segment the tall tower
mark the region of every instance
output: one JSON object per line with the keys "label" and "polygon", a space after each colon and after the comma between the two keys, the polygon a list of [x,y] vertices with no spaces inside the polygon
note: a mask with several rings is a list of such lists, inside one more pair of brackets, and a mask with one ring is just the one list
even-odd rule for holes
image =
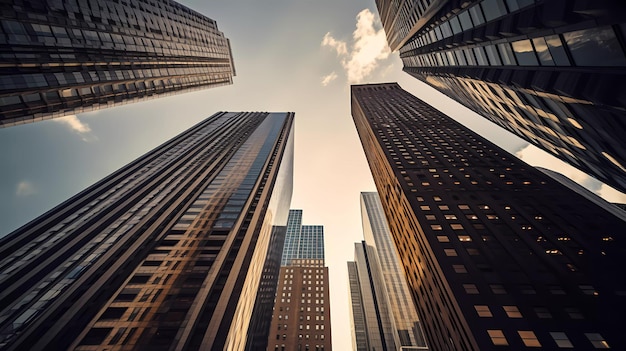
{"label": "tall tower", "polygon": [[626,85],[622,83],[626,77],[626,7],[619,1],[509,0],[459,1],[455,0],[405,0],[401,1],[376,1],[390,47],[400,53],[405,72],[435,88],[491,121],[568,163],[621,191],[626,193],[626,148],[623,141],[626,134],[625,113]]}
{"label": "tall tower", "polygon": [[0,284],[0,347],[5,350],[44,350],[57,349],[90,350],[104,348],[165,350],[181,349],[243,350],[262,272],[273,230],[286,224],[292,188],[293,148],[293,113],[251,113],[219,112],[124,167],[0,240]]}
{"label": "tall tower", "polygon": [[328,267],[324,264],[324,242],[323,225],[302,225],[302,210],[293,210],[289,212],[285,242],[277,287],[273,314],[269,334],[267,349],[280,351],[291,350],[327,351],[332,350]]}
{"label": "tall tower", "polygon": [[402,350],[426,350],[426,345],[418,315],[412,300],[402,265],[397,254],[396,248],[391,235],[379,196],[376,192],[362,192],[360,196],[361,204],[361,212],[364,236],[364,245],[371,247],[379,266],[370,268],[379,270],[383,281],[374,283],[383,283],[381,299],[387,300],[392,317],[397,340],[398,348]]}
{"label": "tall tower", "polygon": [[83,112],[176,93],[230,84],[235,73],[229,41],[218,29],[215,21],[171,0],[133,1],[100,0],[96,2],[85,0],[70,1],[36,0],[16,1],[11,0],[0,3],[0,109],[0,128]]}
{"label": "tall tower", "polygon": [[395,83],[352,86],[352,113],[383,207],[429,346],[435,350],[502,350],[541,347],[543,351],[571,347],[578,349],[609,348],[620,350],[626,348],[626,340],[620,326],[626,323],[626,282],[621,271],[626,261],[626,223],[456,122],[403,90]]}

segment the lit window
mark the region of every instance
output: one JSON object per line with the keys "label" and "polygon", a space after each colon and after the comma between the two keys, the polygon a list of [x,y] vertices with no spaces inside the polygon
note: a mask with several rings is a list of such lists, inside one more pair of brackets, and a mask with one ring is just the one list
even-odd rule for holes
{"label": "lit window", "polygon": [[450,242],[449,237],[444,235],[438,235],[437,238],[438,241],[441,242]]}
{"label": "lit window", "polygon": [[509,318],[522,318],[522,316],[517,307],[515,306],[503,306],[503,308]]}
{"label": "lit window", "polygon": [[437,224],[433,224],[432,226],[431,224],[431,229],[437,231],[441,231],[443,229],[441,225]]}
{"label": "lit window", "polygon": [[542,347],[533,331],[518,331],[518,333],[522,339],[526,347]]}
{"label": "lit window", "polygon": [[494,345],[508,345],[508,343],[502,331],[503,330],[487,330],[489,337],[490,335],[491,340]]}
{"label": "lit window", "polygon": [[445,255],[449,257],[451,257],[458,256],[458,255],[455,249],[444,249]]}
{"label": "lit window", "polygon": [[488,306],[484,305],[475,305],[474,307],[479,317],[492,317],[492,314]]}
{"label": "lit window", "polygon": [[585,333],[585,335],[592,344],[596,349],[609,349],[610,347],[604,338],[598,333]]}
{"label": "lit window", "polygon": [[470,236],[468,235],[459,235],[458,237],[459,241],[464,242],[471,242],[472,240]]}

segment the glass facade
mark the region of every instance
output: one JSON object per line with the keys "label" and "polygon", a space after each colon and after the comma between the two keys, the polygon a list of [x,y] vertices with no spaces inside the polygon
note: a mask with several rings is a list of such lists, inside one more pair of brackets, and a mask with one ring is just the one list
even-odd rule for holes
{"label": "glass facade", "polygon": [[[405,34],[397,28],[400,24],[385,27],[388,38],[399,35],[403,44],[398,46],[389,41],[391,47],[399,50],[405,72],[423,81],[493,122],[583,171],[621,191],[626,191],[626,150],[622,141],[626,132],[624,105],[625,88],[622,83],[626,74],[626,44],[624,37],[626,27],[624,7],[617,3],[602,3],[583,1],[574,8],[560,2],[537,0],[488,0],[467,2],[439,0],[430,6],[438,10],[421,16],[420,25],[413,33]],[[380,16],[396,8],[388,3],[377,2]],[[400,7],[408,7],[420,1],[400,1]]]}
{"label": "glass facade", "polygon": [[361,211],[365,243],[375,254],[379,265],[379,269],[382,274],[382,281],[381,298],[388,301],[390,312],[393,318],[394,331],[398,334],[397,339],[398,347],[403,350],[427,350],[419,318],[406,281],[404,270],[398,257],[396,248],[391,235],[378,194],[374,192],[362,192],[360,197],[361,201]]}
{"label": "glass facade", "polygon": [[626,346],[620,326],[626,322],[614,319],[626,312],[626,284],[621,267],[626,263],[626,244],[620,234],[626,232],[626,222],[525,163],[403,90],[395,83],[352,86],[352,115],[371,170],[382,205],[429,348],[440,350],[506,350],[539,347],[543,350],[557,350],[570,343],[576,349],[609,348],[619,350]]}
{"label": "glass facade", "polygon": [[323,226],[317,225],[302,225],[302,210],[295,210],[291,209],[289,213],[286,238],[281,262],[281,266],[285,266],[290,265],[291,260],[296,259],[307,259],[324,260],[324,240]]}
{"label": "glass facade", "polygon": [[150,98],[210,87],[231,84],[235,73],[229,41],[218,29],[215,21],[171,0],[140,1],[120,1],[110,0],[42,1],[2,1],[0,11],[0,127],[26,123],[103,108]]}
{"label": "glass facade", "polygon": [[190,349],[209,347],[243,351],[262,272],[274,228],[285,227],[292,188],[293,113],[240,113],[222,112],[214,115],[133,162],[4,238],[0,241],[3,293],[0,314],[0,346],[8,350],[33,349],[62,349],[89,350],[107,347],[156,350],[183,347]]}

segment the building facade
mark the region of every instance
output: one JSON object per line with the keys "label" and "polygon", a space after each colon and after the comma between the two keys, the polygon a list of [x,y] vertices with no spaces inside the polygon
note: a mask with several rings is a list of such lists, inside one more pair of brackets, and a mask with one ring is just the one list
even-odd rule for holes
{"label": "building facade", "polygon": [[4,127],[88,111],[171,94],[230,84],[235,73],[229,41],[219,30],[215,21],[171,0],[146,1],[82,0],[28,0],[24,1],[3,1],[0,5],[0,127]]}
{"label": "building facade", "polygon": [[141,157],[0,240],[1,291],[0,296],[0,347],[4,350],[43,350],[56,349],[93,350],[106,348],[163,350],[180,349],[244,350],[254,305],[273,229],[286,226],[292,190],[293,155],[293,113],[251,113],[219,112]]}
{"label": "building facade", "polygon": [[428,345],[433,350],[520,350],[539,347],[543,350],[574,349],[625,349],[626,341],[621,327],[626,309],[626,286],[621,269],[626,262],[625,227],[624,222],[436,110],[392,83],[352,86],[352,113],[420,319]]}
{"label": "building facade", "polygon": [[405,72],[435,88],[491,121],[568,163],[621,191],[626,193],[626,148],[623,142],[626,131],[624,106],[626,99],[626,86],[622,83],[626,76],[626,8],[618,1],[581,1],[574,3],[564,0],[486,0],[476,1],[440,0],[430,1],[422,0],[376,1],[390,46],[400,52]]}
{"label": "building facade", "polygon": [[[363,242],[355,244],[354,262],[348,262],[349,281],[351,292],[351,303],[352,322],[354,327],[352,332],[354,351],[387,350],[400,350],[400,344],[394,323],[390,304],[378,258],[374,247]],[[352,289],[357,289],[353,293]]]}
{"label": "building facade", "polygon": [[379,267],[370,269],[376,269],[380,271],[381,281],[372,283],[382,283],[381,299],[388,301],[390,313],[393,318],[394,332],[396,340],[397,349],[410,351],[427,349],[418,315],[407,284],[403,268],[398,256],[385,216],[380,198],[376,192],[362,192],[360,196],[361,212],[364,236],[364,250],[372,250]]}
{"label": "building facade", "polygon": [[267,350],[282,351],[296,350],[301,351],[315,351],[332,350],[328,267],[325,267],[324,254],[323,226],[317,225],[312,226],[302,225],[302,210],[293,210],[289,211],[284,249],[282,259],[286,264],[281,265],[280,270],[267,346]]}

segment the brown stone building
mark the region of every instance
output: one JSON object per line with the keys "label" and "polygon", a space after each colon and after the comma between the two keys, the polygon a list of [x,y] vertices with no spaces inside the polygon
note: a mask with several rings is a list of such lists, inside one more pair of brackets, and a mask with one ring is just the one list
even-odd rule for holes
{"label": "brown stone building", "polygon": [[[283,259],[289,256],[286,265],[281,265],[273,314],[269,333],[267,350],[282,351],[288,350],[309,351],[332,351],[331,340],[330,311],[328,269],[324,266],[323,249],[323,226],[300,226],[302,213],[298,210],[291,210],[288,221],[287,235],[283,255]],[[290,252],[290,248],[297,248],[296,252]]]}

